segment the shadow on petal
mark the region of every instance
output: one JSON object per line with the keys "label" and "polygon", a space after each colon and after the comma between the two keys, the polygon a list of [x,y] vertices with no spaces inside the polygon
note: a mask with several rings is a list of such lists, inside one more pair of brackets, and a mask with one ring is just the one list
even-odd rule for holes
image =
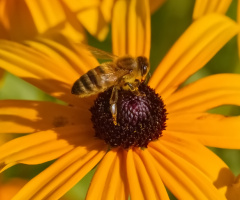
{"label": "shadow on petal", "polygon": [[225,190],[225,187],[228,187],[226,188],[226,192],[225,194],[227,195],[228,190],[230,186],[234,183],[235,176],[234,175],[229,168],[222,168],[219,172],[219,174],[217,180],[214,182],[213,183],[217,189],[221,190]]}

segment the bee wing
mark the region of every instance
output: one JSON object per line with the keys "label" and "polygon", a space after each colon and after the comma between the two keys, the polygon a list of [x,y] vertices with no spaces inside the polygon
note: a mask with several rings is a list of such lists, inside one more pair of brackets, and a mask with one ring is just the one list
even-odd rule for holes
{"label": "bee wing", "polygon": [[98,59],[109,60],[115,60],[119,57],[115,55],[114,55],[109,52],[104,51],[94,47],[90,46],[86,44],[80,44],[82,47],[86,49],[90,52],[91,52],[94,57]]}
{"label": "bee wing", "polygon": [[116,83],[124,76],[130,73],[129,70],[128,70],[117,68],[115,64],[110,62],[108,63],[103,63],[103,64],[99,66],[99,70],[100,69],[104,70],[104,73],[100,73],[99,76],[100,79],[105,81],[106,82],[110,83],[110,85],[114,85]]}

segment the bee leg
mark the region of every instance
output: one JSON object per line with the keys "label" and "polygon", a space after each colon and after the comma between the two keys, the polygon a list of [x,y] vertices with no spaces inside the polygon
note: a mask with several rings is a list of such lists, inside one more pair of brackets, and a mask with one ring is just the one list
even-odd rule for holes
{"label": "bee leg", "polygon": [[[140,93],[138,89],[138,87],[139,85],[136,86],[130,83],[127,83],[128,86],[132,93],[137,96],[145,96],[145,94]],[[137,83],[141,84],[140,83],[139,80]]]}
{"label": "bee leg", "polygon": [[113,87],[112,93],[111,96],[109,104],[110,102],[110,109],[112,116],[114,125],[117,125],[117,107],[118,95],[118,91],[117,87]]}

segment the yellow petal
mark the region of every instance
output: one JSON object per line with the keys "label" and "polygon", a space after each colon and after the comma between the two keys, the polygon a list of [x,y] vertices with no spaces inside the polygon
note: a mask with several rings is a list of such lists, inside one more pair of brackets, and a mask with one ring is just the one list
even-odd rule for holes
{"label": "yellow petal", "polygon": [[126,169],[127,171],[126,165],[127,151],[123,150],[120,152],[119,150],[119,156],[121,168],[121,173],[120,171],[121,180],[123,181],[120,181],[120,185],[118,186],[118,190],[116,194],[118,194],[119,200],[125,200],[129,198],[129,188],[127,176],[127,173]]}
{"label": "yellow petal", "polygon": [[[159,199],[159,194],[160,193],[156,194],[156,188],[153,187],[156,185],[153,185],[152,181],[149,176],[148,172],[145,167],[142,161],[137,154],[133,150],[133,157],[135,164],[136,169],[138,176],[139,182],[142,187],[142,191],[145,198],[143,199],[151,199],[155,200]],[[130,188],[130,193],[133,197],[133,193]],[[136,195],[135,193],[134,197]]]}
{"label": "yellow petal", "polygon": [[218,106],[229,104],[240,105],[240,74],[218,74],[203,78],[193,83],[188,85],[174,93],[167,99],[165,101],[169,113],[185,112],[202,112]]}
{"label": "yellow petal", "polygon": [[74,0],[70,1],[66,0],[63,0],[63,2],[67,8],[71,10],[72,16],[70,17],[74,18],[74,17],[81,22],[82,25],[86,28],[88,32],[96,37],[100,40],[104,40],[107,34],[109,29],[108,27],[108,23],[105,18],[107,16],[111,13],[111,10],[104,10],[110,13],[107,15],[102,14],[101,7],[101,2],[98,0],[84,1],[86,0]]}
{"label": "yellow petal", "polygon": [[[35,22],[36,29],[37,29],[39,33],[43,33],[50,28],[55,28],[59,26],[63,26],[66,19],[65,18],[64,10],[63,9],[59,0],[53,0],[49,1],[41,0],[35,1],[29,0],[25,0],[26,4],[27,4],[32,17],[34,22]],[[54,9],[54,13],[53,11]]]}
{"label": "yellow petal", "polygon": [[126,166],[121,165],[123,161],[122,159],[123,155],[122,157],[123,150],[121,149],[116,149],[108,152],[104,157],[97,169],[97,170],[94,175],[89,189],[87,195],[86,199],[88,200],[95,199],[104,199],[108,200],[117,199],[121,199],[120,195],[118,192],[120,187],[124,184],[126,185],[127,184],[123,182],[124,178],[121,178],[127,175],[122,173],[121,169]]}
{"label": "yellow petal", "polygon": [[19,163],[30,164],[37,164],[49,161],[50,160],[55,159],[72,149],[76,146],[84,146],[88,143],[91,143],[94,139],[93,131],[85,126],[69,126],[67,127],[63,127],[31,134],[17,138],[6,143],[0,147],[0,162],[2,166],[15,164]]}
{"label": "yellow petal", "polygon": [[90,125],[91,121],[90,120],[90,112],[84,107],[80,108],[65,106],[49,102],[28,101],[14,100],[1,100],[0,103],[1,107],[0,108],[0,126],[1,128],[0,133],[30,133],[36,131],[44,130],[58,127],[81,124]]}
{"label": "yellow petal", "polygon": [[113,54],[120,56],[128,55],[135,56],[144,56],[149,58],[150,48],[150,19],[149,2],[146,0],[134,0],[130,1],[126,0],[122,0],[116,2],[113,9],[112,31]]}
{"label": "yellow petal", "polygon": [[106,22],[110,22],[112,17],[112,12],[113,6],[115,2],[115,0],[102,0],[100,4],[100,6],[101,12]]}
{"label": "yellow petal", "polygon": [[[79,43],[75,43],[60,35],[54,35],[56,36],[51,38],[53,39],[48,39],[41,37],[36,38],[35,40],[29,40],[24,42],[24,43],[40,52],[45,54],[58,64],[59,69],[63,74],[65,70],[67,70],[72,71],[72,75],[77,73],[77,76],[81,75],[86,72],[90,69],[94,67],[98,66],[98,61],[92,56],[90,52]],[[73,83],[71,82],[69,81],[69,83]],[[76,74],[74,77],[75,78]]]}
{"label": "yellow petal", "polygon": [[7,16],[7,8],[9,8],[9,5],[6,4],[10,2],[11,1],[3,0],[1,1],[0,2],[0,38],[5,38],[5,39],[9,38],[7,36],[7,29],[9,29],[9,18]]}
{"label": "yellow petal", "polygon": [[[7,70],[11,73],[27,81],[43,90],[51,95],[56,97],[71,104],[80,105],[87,101],[86,100],[77,98],[73,95],[71,95],[71,88],[76,79],[78,79],[80,75],[76,70],[86,71],[87,67],[97,66],[97,61],[92,57],[88,51],[81,48],[74,47],[69,44],[67,48],[60,44],[46,39],[44,42],[48,41],[52,45],[44,44],[37,44],[33,42],[27,42],[35,47],[37,50],[25,46],[20,44],[8,41],[2,40],[0,42],[0,67],[1,67]],[[80,62],[75,63],[75,59],[78,55]],[[77,65],[81,63],[83,65]],[[59,56],[62,54],[62,57]]]}
{"label": "yellow petal", "polygon": [[[72,23],[75,24],[75,22],[71,22],[71,21],[72,20],[70,19],[67,20],[70,21],[65,24],[64,28],[60,31],[59,31],[60,33],[66,37],[70,38],[71,40],[76,42],[77,43],[82,42],[86,42],[86,37],[87,39],[86,33],[83,27],[82,25],[81,27],[81,24],[76,22],[77,24],[77,26],[76,24],[74,28],[73,25],[70,24]],[[54,32],[55,34],[53,34],[46,35],[46,37],[48,36],[50,38],[59,32],[56,33]]]}
{"label": "yellow petal", "polygon": [[172,47],[155,71],[149,83],[150,86],[156,89],[157,92],[165,99],[178,88],[179,85],[195,72],[204,66],[217,52],[220,48],[236,34],[238,33],[239,29],[238,25],[227,17],[215,14],[210,14],[197,20],[189,27]]}
{"label": "yellow petal", "polygon": [[126,162],[127,170],[127,174],[129,185],[130,195],[131,199],[135,200],[136,199],[143,200],[144,198],[144,192],[142,187],[141,189],[141,186],[138,175],[136,169],[136,167],[133,156],[133,150],[131,149],[129,149],[127,153],[127,158]]}
{"label": "yellow petal", "polygon": [[19,178],[9,179],[6,183],[1,183],[0,186],[0,199],[3,200],[11,200],[16,193],[27,183],[27,180],[21,179]]}
{"label": "yellow petal", "polygon": [[45,170],[26,184],[23,188],[13,199],[17,200],[18,199],[58,199],[72,187],[84,176],[101,160],[104,155],[106,151],[106,147],[101,141],[97,140],[94,141],[82,147],[76,147],[71,151],[61,157]]}
{"label": "yellow petal", "polygon": [[1,0],[0,3],[0,20],[2,28],[0,28],[0,29],[4,31],[5,32],[1,32],[1,38],[9,39],[14,40],[21,40],[25,38],[29,38],[34,36],[34,35],[38,34],[35,24],[32,18],[32,16],[27,5],[25,1],[7,0]]}
{"label": "yellow petal", "polygon": [[166,0],[149,0],[150,8],[150,12],[153,13],[159,8],[161,7],[163,3],[165,3]]}
{"label": "yellow petal", "polygon": [[20,40],[29,39],[41,34],[48,35],[55,34],[60,32],[65,35],[74,40],[79,42],[85,40],[85,36],[83,28],[78,20],[72,20],[69,16],[67,11],[69,11],[59,0],[47,1],[43,0],[35,1],[28,0],[24,1],[8,0],[2,0],[0,3],[0,28],[1,32],[0,34],[1,38],[15,40],[19,41]]}
{"label": "yellow petal", "polygon": [[[70,9],[61,1],[62,8],[64,9],[66,19],[58,26],[57,26],[59,30],[57,30],[53,28],[52,31],[50,28],[47,33],[47,34],[44,35],[49,36],[56,35],[53,33],[60,33],[64,35],[65,37],[70,38],[72,39],[70,40],[76,41],[78,44],[81,40],[81,42],[86,41],[86,34],[84,28],[77,18],[75,16],[71,9]],[[73,1],[70,2],[73,3]]]}
{"label": "yellow petal", "polygon": [[[197,168],[211,179],[217,189],[221,191],[223,195],[226,193],[226,186],[231,185],[234,180],[234,175],[225,163],[217,156],[210,150],[199,143],[187,138],[189,138],[182,135],[185,139],[181,139],[177,134],[168,131],[162,138],[161,143],[163,144],[170,150],[183,158],[188,162],[193,164]],[[207,161],[207,166],[206,164]]]}
{"label": "yellow petal", "polygon": [[185,160],[180,156],[170,150],[164,145],[159,142],[152,142],[150,147],[148,149],[154,159],[154,165],[161,177],[163,181],[170,191],[174,194],[177,199],[213,199],[211,200],[220,199],[225,199],[223,195],[221,195],[219,191],[214,187],[213,183],[207,176],[194,166],[194,164],[190,163]]}
{"label": "yellow petal", "polygon": [[233,0],[200,0],[196,0],[194,8],[193,17],[194,20],[199,18],[205,15],[210,13],[214,13],[225,14],[229,7],[232,1]]}
{"label": "yellow petal", "polygon": [[207,146],[210,146],[222,148],[239,149],[240,147],[240,126],[239,119],[240,121],[240,116],[234,117],[226,117],[221,115],[204,113],[184,113],[180,114],[173,114],[168,116],[169,120],[167,122],[167,130],[175,132],[177,134],[182,134],[186,137],[190,137],[200,141],[202,143]]}
{"label": "yellow petal", "polygon": [[[140,157],[142,161],[142,163],[145,167],[148,175],[151,180],[151,182],[154,188],[155,198],[158,199],[162,199],[167,200],[169,199],[168,194],[163,183],[162,182],[161,178],[158,173],[154,166],[152,165],[153,161],[151,155],[150,155],[148,150],[144,149],[145,150],[135,149],[136,152]],[[137,167],[139,167],[138,164]],[[139,173],[139,174],[143,175],[140,173]],[[147,184],[146,182],[145,184]],[[149,190],[148,192],[150,192]]]}

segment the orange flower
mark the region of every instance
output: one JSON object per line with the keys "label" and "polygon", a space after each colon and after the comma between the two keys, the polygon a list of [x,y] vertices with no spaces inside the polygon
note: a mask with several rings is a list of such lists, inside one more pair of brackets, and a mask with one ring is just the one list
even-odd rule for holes
{"label": "orange flower", "polygon": [[[42,38],[32,41],[26,41],[24,45],[4,40],[0,41],[0,66],[68,104],[57,104],[50,102],[8,100],[1,101],[0,114],[0,133],[31,133],[8,142],[0,147],[0,164],[2,171],[16,164],[21,163],[34,165],[57,159],[53,164],[27,183],[13,199],[59,199],[93,168],[99,163],[88,192],[86,199],[128,199],[129,195],[133,199],[169,199],[165,186],[179,199],[225,199],[226,188],[234,182],[234,177],[227,165],[204,145],[225,148],[240,149],[239,117],[226,117],[205,112],[211,108],[226,104],[239,105],[240,93],[240,75],[234,74],[219,74],[206,77],[179,89],[180,85],[190,76],[205,65],[227,41],[239,32],[238,25],[225,16],[211,14],[197,20],[189,27],[172,47],[155,71],[149,82],[149,86],[153,88],[163,98],[168,114],[167,126],[160,138],[149,143],[147,148],[132,147],[125,149],[121,147],[111,148],[102,140],[94,136],[95,132],[92,128],[91,115],[88,110],[93,104],[93,98],[77,98],[70,94],[72,85],[77,78],[90,69],[99,65],[96,59],[84,49],[63,38],[57,38],[57,42],[52,40]],[[116,2],[114,6],[112,23],[113,53],[119,56],[125,55],[150,57],[150,13],[148,0],[122,0]]]}

